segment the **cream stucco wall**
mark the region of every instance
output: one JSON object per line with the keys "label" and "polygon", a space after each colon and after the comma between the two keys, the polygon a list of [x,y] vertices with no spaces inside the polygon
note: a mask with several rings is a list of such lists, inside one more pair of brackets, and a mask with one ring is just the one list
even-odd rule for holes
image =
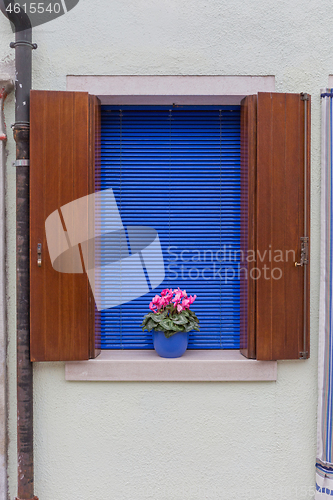
{"label": "cream stucco wall", "polygon": [[[116,500],[222,499],[291,500],[311,498],[314,487],[316,419],[319,256],[320,154],[320,88],[327,85],[329,73],[333,73],[333,13],[330,0],[306,2],[285,0],[101,0],[94,2],[81,0],[76,8],[61,18],[34,30],[34,40],[40,46],[33,54],[33,86],[37,89],[65,90],[67,74],[154,75],[276,75],[276,91],[312,93],[312,187],[311,360],[304,362],[278,362],[278,382],[161,383],[65,382],[63,363],[36,364],[34,368],[35,410],[35,491],[41,500],[86,500],[93,498]],[[9,133],[7,173],[8,314],[9,332],[9,484],[11,500],[16,493],[15,261],[15,173],[11,163],[14,158],[14,141]],[[13,58],[9,43],[13,38],[8,21],[0,14],[0,70],[8,72]],[[11,95],[6,102],[7,123],[14,122],[14,99]]]}

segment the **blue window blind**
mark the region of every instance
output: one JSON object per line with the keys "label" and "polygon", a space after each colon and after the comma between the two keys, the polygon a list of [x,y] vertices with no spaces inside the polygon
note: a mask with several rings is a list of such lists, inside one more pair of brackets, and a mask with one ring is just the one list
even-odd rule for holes
{"label": "blue window blind", "polygon": [[240,315],[240,281],[239,277],[240,249],[240,106],[171,108],[163,106],[156,107],[102,106],[101,139],[101,189],[112,188],[115,196],[124,226],[150,226],[158,232],[163,252],[165,267],[165,279],[159,287],[128,303],[102,311],[100,320],[102,349],[153,349],[151,334],[140,329],[143,315],[149,312],[148,306],[153,297],[164,288],[181,288],[198,297],[192,307],[200,320],[201,331],[190,334],[189,349],[239,349]]}

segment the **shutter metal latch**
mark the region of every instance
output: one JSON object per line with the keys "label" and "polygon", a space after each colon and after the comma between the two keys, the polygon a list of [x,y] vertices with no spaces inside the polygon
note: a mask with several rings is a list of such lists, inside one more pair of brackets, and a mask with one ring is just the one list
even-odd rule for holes
{"label": "shutter metal latch", "polygon": [[301,93],[301,99],[304,103],[304,155],[303,159],[304,163],[304,230],[304,236],[300,238],[301,242],[301,257],[300,262],[295,262],[295,267],[302,266],[304,271],[303,288],[303,348],[299,353],[299,359],[305,360],[309,357],[308,346],[308,273],[308,269],[306,266],[309,262],[309,239],[307,235],[308,233],[308,160],[309,162],[308,153],[308,128],[309,112],[308,105],[310,105],[310,96],[306,93]]}
{"label": "shutter metal latch", "polygon": [[301,257],[300,262],[295,262],[295,267],[302,266],[308,264],[308,257],[309,253],[308,250],[309,238],[307,237],[302,237],[300,238],[301,242]]}
{"label": "shutter metal latch", "polygon": [[[302,237],[300,238],[301,242],[301,257],[300,262],[295,262],[295,267],[301,266],[302,267],[307,264],[308,264],[309,260],[309,255],[308,251],[309,239],[308,237]],[[308,356],[308,351],[301,351],[299,354],[299,359],[307,360]],[[304,341],[304,346],[306,346],[306,338]],[[305,317],[304,320],[305,322]]]}
{"label": "shutter metal latch", "polygon": [[42,265],[42,244],[40,243],[38,243],[37,248],[37,261],[38,267],[41,267]]}

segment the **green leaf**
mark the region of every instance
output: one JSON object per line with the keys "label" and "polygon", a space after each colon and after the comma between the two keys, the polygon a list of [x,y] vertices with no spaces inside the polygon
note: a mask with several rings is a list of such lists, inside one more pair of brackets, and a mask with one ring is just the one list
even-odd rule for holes
{"label": "green leaf", "polygon": [[160,322],[160,326],[164,329],[163,330],[171,331],[169,330],[177,332],[178,331],[178,327],[174,324],[172,320],[168,318],[165,318]]}
{"label": "green leaf", "polygon": [[146,314],[143,319],[143,323],[141,324],[147,323],[150,318],[153,318],[154,314],[155,313],[151,312],[147,314]]}
{"label": "green leaf", "polygon": [[185,330],[186,332],[190,332],[192,330],[200,331],[200,330],[196,322],[192,321],[191,321],[188,323],[189,324],[185,326]]}
{"label": "green leaf", "polygon": [[193,311],[190,310],[188,311],[190,314],[191,319],[194,319],[198,324],[199,322],[199,320],[196,315]]}
{"label": "green leaf", "polygon": [[171,320],[169,319],[164,319],[160,322],[159,326],[163,328],[161,329],[168,329],[166,330],[170,329]]}
{"label": "green leaf", "polygon": [[145,317],[144,315],[143,321],[141,325],[142,329],[142,331],[144,331],[147,323],[149,320],[149,318],[147,314]]}
{"label": "green leaf", "polygon": [[148,322],[147,321],[146,330],[147,328],[148,332],[150,332],[156,327],[156,323],[150,318]]}
{"label": "green leaf", "polygon": [[167,330],[165,331],[164,332],[164,333],[167,339],[168,338],[169,338],[177,332]]}
{"label": "green leaf", "polygon": [[161,321],[165,318],[166,318],[168,312],[166,309],[164,312],[159,314],[160,313],[154,314],[154,317],[152,319],[157,323],[161,323]]}
{"label": "green leaf", "polygon": [[188,319],[185,317],[181,315],[179,315],[177,316],[172,318],[172,320],[175,324],[180,325],[186,325],[188,323]]}

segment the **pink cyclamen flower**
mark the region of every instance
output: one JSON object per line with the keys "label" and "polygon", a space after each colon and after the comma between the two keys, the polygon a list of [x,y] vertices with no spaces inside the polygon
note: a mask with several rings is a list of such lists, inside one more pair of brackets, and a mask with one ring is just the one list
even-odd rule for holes
{"label": "pink cyclamen flower", "polygon": [[175,297],[172,299],[172,303],[173,302],[176,304],[180,302],[182,298],[182,292],[180,291],[176,291]]}
{"label": "pink cyclamen flower", "polygon": [[169,292],[169,289],[165,288],[167,289],[162,290],[161,295],[162,297],[166,296]]}
{"label": "pink cyclamen flower", "polygon": [[152,299],[152,303],[157,306],[157,309],[161,309],[159,308],[163,307],[163,303],[160,301],[163,301],[163,297],[162,299],[159,295],[154,295],[156,296]]}
{"label": "pink cyclamen flower", "polygon": [[153,303],[152,301],[149,305],[149,309],[154,312],[156,312],[155,309],[156,311],[156,307]]}
{"label": "pink cyclamen flower", "polygon": [[163,297],[162,297],[159,304],[160,308],[167,306],[169,303],[167,296]]}
{"label": "pink cyclamen flower", "polygon": [[179,303],[177,305],[177,312],[180,313],[183,309],[182,305]]}
{"label": "pink cyclamen flower", "polygon": [[159,295],[154,295],[156,296],[152,299],[152,303],[157,305],[159,303],[160,299]]}
{"label": "pink cyclamen flower", "polygon": [[197,296],[195,294],[194,296],[190,296],[189,299],[190,306],[192,303],[193,305],[193,303],[195,300]]}
{"label": "pink cyclamen flower", "polygon": [[182,301],[182,305],[183,309],[189,309],[190,305],[190,300],[186,298],[185,297]]}
{"label": "pink cyclamen flower", "polygon": [[163,295],[164,290],[161,294],[162,296],[160,303],[164,306],[162,307],[169,305],[171,301],[173,295],[172,290],[165,289],[167,290],[167,294]]}

